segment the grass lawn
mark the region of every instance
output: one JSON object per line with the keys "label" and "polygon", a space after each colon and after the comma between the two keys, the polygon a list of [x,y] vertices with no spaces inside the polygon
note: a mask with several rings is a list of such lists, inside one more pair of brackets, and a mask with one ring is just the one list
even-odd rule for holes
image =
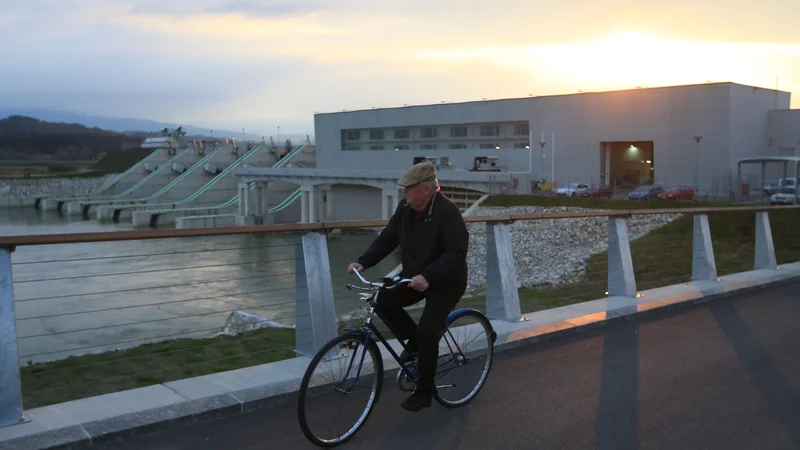
{"label": "grass lawn", "polygon": [[[181,340],[141,346],[133,349],[103,354],[74,357],[59,362],[38,364],[22,368],[22,380],[25,409],[91,396],[286,359],[294,356],[295,331],[288,329],[263,329],[235,337],[198,340]],[[631,251],[639,290],[690,281],[693,219],[686,215],[632,242]],[[723,212],[709,216],[717,266],[720,275],[752,270],[754,261],[755,233],[755,215],[751,212]],[[520,290],[521,310],[527,313],[604,297],[607,279],[606,252],[592,256],[588,261],[586,280],[582,284],[546,289]],[[574,206],[615,209],[674,207],[675,203],[639,203],[620,201],[521,196],[497,196],[486,199],[485,206],[515,206],[520,205],[553,206]],[[778,264],[800,261],[800,209],[770,212],[772,230]],[[458,307],[472,307],[485,312],[485,297],[463,298]],[[339,326],[360,326],[363,318],[347,321]],[[418,318],[422,310],[410,310],[413,317]],[[379,328],[387,331],[378,319]]]}
{"label": "grass lawn", "polygon": [[78,356],[51,363],[36,364],[21,368],[21,376],[24,408],[28,409],[56,403],[192,377],[272,362],[294,357],[295,331],[291,329],[266,328],[249,332],[233,337],[224,336],[212,339],[184,339],[154,344],[148,344],[127,350],[91,355]]}

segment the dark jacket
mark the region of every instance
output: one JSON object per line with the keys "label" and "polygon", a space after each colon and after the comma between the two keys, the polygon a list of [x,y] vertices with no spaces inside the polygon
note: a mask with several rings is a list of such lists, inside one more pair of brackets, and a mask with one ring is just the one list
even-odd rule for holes
{"label": "dark jacket", "polygon": [[358,261],[365,269],[375,265],[400,245],[402,250],[402,269],[400,276],[404,278],[410,278],[421,274],[431,286],[459,282],[467,282],[467,254],[469,242],[469,234],[462,216],[457,206],[449,198],[437,192],[429,220],[427,220],[430,202],[422,213],[417,213],[407,204],[405,199],[401,200],[394,214],[388,224]]}

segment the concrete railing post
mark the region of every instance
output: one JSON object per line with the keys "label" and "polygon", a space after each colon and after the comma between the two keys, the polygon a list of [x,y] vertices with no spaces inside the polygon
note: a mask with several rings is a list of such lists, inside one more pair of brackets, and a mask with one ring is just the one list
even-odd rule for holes
{"label": "concrete railing post", "polygon": [[777,265],[769,217],[768,212],[756,212],[756,222],[755,263],[754,267],[756,270],[765,269],[776,269]]}
{"label": "concrete railing post", "polygon": [[18,355],[15,309],[12,276],[11,258],[10,254],[13,249],[7,248],[0,248],[0,427],[21,423],[23,419],[22,399]]}
{"label": "concrete railing post", "polygon": [[296,276],[297,283],[296,306],[296,353],[306,356],[312,356],[326,343],[338,334],[336,318],[326,235],[322,233],[310,232],[298,239],[298,250],[302,249],[302,254],[298,254]]}
{"label": "concrete railing post", "polygon": [[637,293],[627,225],[626,220],[622,218],[610,217],[608,225],[608,296],[636,297]]}
{"label": "concrete railing post", "polygon": [[704,214],[694,215],[693,239],[692,280],[697,281],[705,280],[714,281],[718,280],[717,273],[708,217]]}
{"label": "concrete railing post", "polygon": [[488,317],[513,322],[517,322],[527,319],[521,316],[521,312],[512,244],[508,224],[500,223],[487,223],[486,238],[486,309]]}

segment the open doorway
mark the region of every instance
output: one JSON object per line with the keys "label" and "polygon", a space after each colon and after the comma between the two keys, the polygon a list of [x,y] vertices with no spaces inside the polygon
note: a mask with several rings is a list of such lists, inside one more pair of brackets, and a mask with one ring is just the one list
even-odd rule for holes
{"label": "open doorway", "polygon": [[632,189],[641,185],[653,184],[655,179],[655,168],[654,147],[653,141],[618,141],[614,142],[600,142],[600,171],[603,184],[610,186],[614,186],[624,189]]}

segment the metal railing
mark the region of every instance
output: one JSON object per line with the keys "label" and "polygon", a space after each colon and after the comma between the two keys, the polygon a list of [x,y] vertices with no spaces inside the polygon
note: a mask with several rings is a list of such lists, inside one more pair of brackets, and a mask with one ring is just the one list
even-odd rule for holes
{"label": "metal railing", "polygon": [[[360,319],[365,307],[343,284],[352,281],[344,269],[366,249],[385,220],[200,229],[0,237],[0,427],[20,420],[23,404],[28,408],[280,360],[313,353],[344,326]],[[800,250],[787,239],[797,240],[798,207],[734,207],[542,213],[533,208],[479,209],[496,214],[465,218],[470,232],[468,292],[459,305],[479,309],[495,320],[517,322],[526,313],[611,296],[636,297],[641,290],[702,280],[711,281],[726,273],[775,268],[779,263],[800,261]],[[396,251],[368,273],[379,276],[388,273],[401,261]],[[411,307],[414,316],[422,309]]]}

